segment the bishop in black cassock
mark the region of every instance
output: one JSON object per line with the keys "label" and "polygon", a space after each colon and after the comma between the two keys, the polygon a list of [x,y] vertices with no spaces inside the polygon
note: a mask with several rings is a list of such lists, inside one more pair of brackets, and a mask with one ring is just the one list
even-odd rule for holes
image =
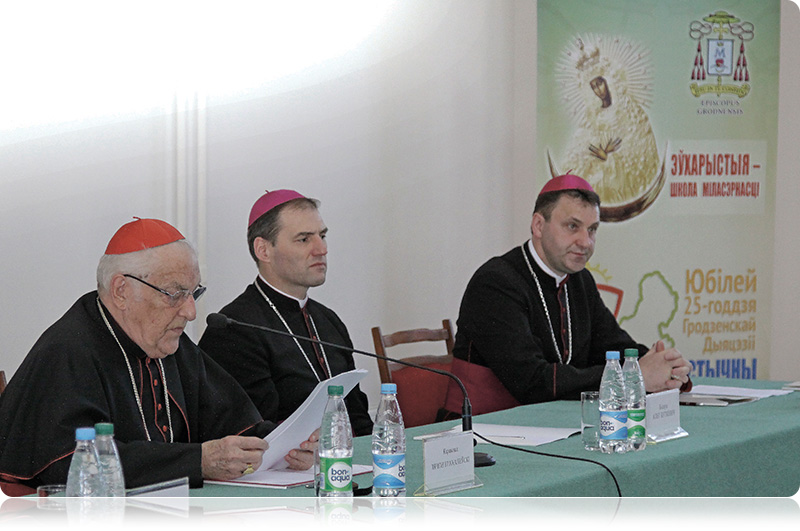
{"label": "bishop in black cassock", "polygon": [[[474,366],[490,368],[502,387],[486,384],[491,379],[484,377],[484,384],[469,392],[500,398],[507,392],[519,403],[525,404],[553,400],[578,398],[581,391],[598,389],[605,364],[606,351],[636,348],[643,359],[641,366],[648,392],[653,392],[683,386],[686,391],[692,385],[688,377],[691,366],[676,349],[664,349],[661,341],[651,350],[633,340],[619,325],[602,300],[592,275],[584,268],[594,250],[596,233],[600,222],[599,212],[600,200],[588,182],[577,176],[568,174],[554,178],[545,184],[536,202],[531,227],[532,239],[501,256],[492,258],[478,269],[468,284],[461,304],[453,356]],[[502,400],[506,407],[514,400]]]}
{"label": "bishop in black cassock", "polygon": [[[221,310],[222,314],[239,321],[343,346],[339,348],[321,345],[282,335],[235,325],[224,328],[207,328],[198,344],[243,386],[265,419],[280,422],[289,417],[311,393],[319,382],[355,368],[352,352],[352,343],[345,325],[331,309],[308,297],[308,289],[325,283],[327,268],[327,229],[319,213],[317,200],[308,198],[293,190],[272,190],[262,195],[251,208],[248,224],[248,246],[259,272],[258,278],[240,295]],[[344,398],[354,435],[369,435],[373,429],[366,396],[357,386]]]}
{"label": "bishop in black cassock", "polygon": [[[236,379],[249,395],[265,419],[280,423],[293,413],[311,393],[320,380],[355,369],[352,352],[323,345],[315,351],[312,343],[299,340],[299,347],[293,338],[259,330],[232,325],[225,328],[207,328],[198,345]],[[309,337],[317,335],[316,339],[352,348],[352,343],[345,325],[331,309],[310,298],[305,302],[305,310],[313,321],[313,326],[304,316],[298,301],[276,291],[259,277],[240,295],[219,312],[235,320],[285,331],[284,324],[262,295],[259,289],[273,302],[293,334]],[[372,422],[369,416],[366,396],[357,386],[346,397],[345,402],[355,435],[371,434]]]}
{"label": "bishop in black cassock", "polygon": [[[554,278],[543,271],[533,258],[529,244],[525,243],[498,257],[493,258],[479,268],[470,280],[461,303],[454,353],[456,357],[490,368],[516,400],[523,404],[553,400],[579,398],[581,391],[598,389],[604,367],[606,351],[637,348],[642,356],[648,348],[638,344],[621,328],[602,300],[591,273],[585,269],[568,277],[566,282],[572,325],[572,350],[570,360],[566,364],[565,343],[569,343],[568,334],[560,332],[567,324],[560,308],[557,293],[559,288]],[[534,272],[538,277],[553,325],[558,351],[553,343],[546,314],[523,253],[527,255]]]}

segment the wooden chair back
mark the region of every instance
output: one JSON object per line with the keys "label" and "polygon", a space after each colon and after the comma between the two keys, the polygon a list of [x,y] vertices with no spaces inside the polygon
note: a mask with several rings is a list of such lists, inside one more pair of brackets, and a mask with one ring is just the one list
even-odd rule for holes
{"label": "wooden chair back", "polygon": [[436,369],[449,371],[452,364],[454,339],[450,319],[444,319],[441,328],[404,330],[384,335],[379,327],[371,328],[376,353],[379,357],[377,361],[381,383],[395,383],[397,387],[397,396],[406,427],[411,427],[434,423],[440,409],[444,406],[449,378],[446,376],[392,362],[386,359],[386,349],[399,345],[420,342],[442,341],[445,345],[444,355],[426,355],[400,358],[408,362]]}

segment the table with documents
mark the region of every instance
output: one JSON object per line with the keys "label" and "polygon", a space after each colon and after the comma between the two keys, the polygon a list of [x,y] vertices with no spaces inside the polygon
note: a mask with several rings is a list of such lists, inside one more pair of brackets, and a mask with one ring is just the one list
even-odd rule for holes
{"label": "table with documents", "polygon": [[[547,453],[593,460],[603,464],[613,472],[623,497],[638,496],[757,496],[782,497],[795,495],[800,487],[800,394],[794,392],[784,396],[775,396],[724,407],[680,406],[680,423],[690,436],[647,446],[644,451],[617,455],[607,455],[584,450],[579,434],[544,445],[523,448]],[[477,497],[540,496],[617,496],[616,487],[609,471],[594,463],[531,454],[492,445],[478,444],[476,451],[489,452],[498,462],[493,466],[474,469],[483,487],[447,495]],[[475,417],[475,425],[529,426],[580,429],[580,401],[557,401],[525,406]],[[423,483],[422,443],[414,437],[450,429],[458,425],[458,420],[407,429],[407,496],[411,496]],[[282,490],[207,484],[201,489],[192,489],[189,496],[224,496],[245,497],[266,496],[313,496],[313,490],[302,486]],[[781,389],[782,382],[696,378],[695,384],[748,387],[762,389]],[[370,437],[357,437],[354,442],[354,463],[370,465]],[[355,477],[362,486],[371,484],[371,474]]]}

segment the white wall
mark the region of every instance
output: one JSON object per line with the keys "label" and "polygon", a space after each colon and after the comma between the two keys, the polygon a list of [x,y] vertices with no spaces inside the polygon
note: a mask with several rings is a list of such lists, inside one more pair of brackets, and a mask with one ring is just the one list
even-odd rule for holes
{"label": "white wall", "polygon": [[[541,185],[543,165],[535,159],[536,2],[487,0],[466,2],[417,0],[398,3],[383,24],[361,46],[344,55],[250,89],[227,94],[184,91],[136,113],[0,131],[0,338],[0,367],[12,374],[41,332],[85,292],[94,288],[95,265],[113,231],[133,216],[160,217],[176,224],[201,249],[203,282],[210,286],[191,336],[198,339],[206,313],[216,311],[244,289],[256,274],[245,244],[246,218],[253,201],[267,188],[291,187],[322,200],[322,215],[330,229],[329,280],[311,295],[334,308],[348,325],[356,347],[372,351],[370,328],[379,324],[386,330],[435,325],[445,316],[455,321],[463,288],[478,264],[526,239],[534,195]],[[800,255],[797,205],[800,198],[798,136],[798,26],[800,12],[786,0],[782,28],[781,111],[775,269],[773,378],[800,379],[800,367],[792,348],[800,342],[800,332],[793,322],[800,296],[793,272]],[[365,385],[372,402],[377,395],[377,376],[372,374]],[[372,371],[375,361],[364,358],[356,364]]]}
{"label": "white wall", "polygon": [[[321,213],[329,229],[329,272],[325,286],[312,290],[310,295],[335,309],[348,326],[356,348],[373,351],[370,328],[379,324],[386,330],[437,325],[445,316],[455,321],[461,294],[471,273],[486,257],[511,245],[511,160],[513,133],[509,126],[513,116],[513,15],[511,3],[404,2],[398,7],[385,31],[370,40],[368,48],[332,65],[240,95],[234,101],[212,98],[207,109],[208,219],[209,254],[207,258],[209,289],[207,307],[214,312],[242,291],[255,277],[255,267],[246,249],[246,219],[253,201],[267,188],[294,188],[322,201]],[[373,397],[378,397],[378,377],[364,384]],[[375,360],[360,357],[356,365],[375,371]]]}

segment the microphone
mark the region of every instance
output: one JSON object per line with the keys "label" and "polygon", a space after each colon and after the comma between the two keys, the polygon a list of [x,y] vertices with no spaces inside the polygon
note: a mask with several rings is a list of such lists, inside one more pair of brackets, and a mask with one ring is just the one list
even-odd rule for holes
{"label": "microphone", "polygon": [[268,327],[239,321],[220,313],[210,313],[206,320],[208,326],[214,328],[225,328],[230,325],[242,326],[298,339],[326,346],[345,350],[364,355],[377,359],[385,359],[403,365],[447,376],[455,381],[462,391],[464,398],[462,409],[462,431],[472,431],[472,409],[465,386],[460,379],[451,372],[424,366],[388,357],[384,358],[376,354],[346,346],[293,334],[289,332]]}
{"label": "microphone", "polygon": [[206,322],[208,326],[214,328],[225,328],[228,326],[229,322],[233,323],[233,320],[224,315],[220,313],[212,313],[207,316]]}

